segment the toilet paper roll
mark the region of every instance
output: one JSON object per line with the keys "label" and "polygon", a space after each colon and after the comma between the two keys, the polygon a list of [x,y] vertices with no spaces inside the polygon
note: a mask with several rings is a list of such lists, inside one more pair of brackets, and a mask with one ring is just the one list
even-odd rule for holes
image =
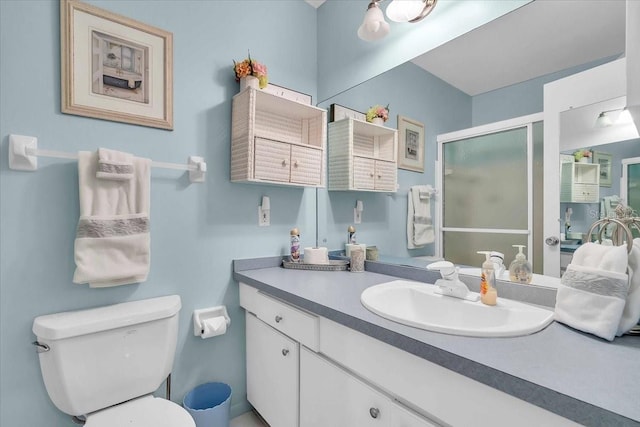
{"label": "toilet paper roll", "polygon": [[303,262],[306,264],[329,264],[328,257],[328,249],[325,247],[319,247],[315,248],[311,247],[305,247],[304,250]]}
{"label": "toilet paper roll", "polygon": [[206,319],[201,322],[202,328],[201,338],[204,339],[220,335],[226,333],[227,325],[226,319],[222,316]]}
{"label": "toilet paper roll", "polygon": [[345,255],[348,257],[352,256],[351,255],[351,251],[356,248],[362,249],[363,253],[366,253],[366,244],[346,244],[345,247]]}

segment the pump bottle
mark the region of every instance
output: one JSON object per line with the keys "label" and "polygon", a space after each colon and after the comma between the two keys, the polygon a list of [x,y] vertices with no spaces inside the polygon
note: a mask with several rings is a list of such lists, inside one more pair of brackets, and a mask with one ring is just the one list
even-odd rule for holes
{"label": "pump bottle", "polygon": [[480,298],[482,303],[493,306],[497,304],[497,293],[495,279],[494,263],[490,260],[491,252],[489,251],[478,251],[477,253],[485,255],[485,260],[482,265],[480,292]]}
{"label": "pump bottle", "polygon": [[523,252],[524,245],[511,245],[519,250],[514,260],[510,265],[509,270],[510,281],[518,283],[523,283],[527,284],[531,282],[533,274],[532,269],[531,263],[527,260],[525,255]]}

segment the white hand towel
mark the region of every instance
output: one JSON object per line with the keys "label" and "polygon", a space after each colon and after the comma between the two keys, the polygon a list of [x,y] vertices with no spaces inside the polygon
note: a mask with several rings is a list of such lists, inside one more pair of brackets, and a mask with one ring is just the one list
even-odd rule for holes
{"label": "white hand towel", "polygon": [[621,320],[616,335],[620,336],[635,326],[640,320],[640,238],[635,238],[632,250],[628,257],[629,281],[629,291]]}
{"label": "white hand towel", "polygon": [[413,249],[422,247],[430,243],[434,242],[435,238],[434,228],[433,228],[430,209],[430,195],[433,188],[429,185],[417,185],[410,188],[407,198],[408,202],[407,231],[407,245],[408,249]]}
{"label": "white hand towel", "polygon": [[629,288],[628,277],[625,273],[628,259],[626,246],[604,246],[593,243],[586,243],[577,249],[572,260],[561,280],[561,285],[557,291],[555,310],[555,320],[577,329],[590,333],[610,341],[614,340],[622,315]]}
{"label": "white hand towel", "polygon": [[131,154],[118,151],[101,148],[98,149],[98,166],[96,174],[96,178],[118,180],[128,180],[133,178],[133,157]]}
{"label": "white hand towel", "polygon": [[136,283],[145,281],[148,275],[150,255],[149,212],[150,159],[132,158],[133,176],[130,180],[113,180],[97,178],[98,154],[94,152],[79,152],[78,161],[80,213],[75,244],[75,259],[76,267],[73,283],[89,283],[91,287],[104,287]]}

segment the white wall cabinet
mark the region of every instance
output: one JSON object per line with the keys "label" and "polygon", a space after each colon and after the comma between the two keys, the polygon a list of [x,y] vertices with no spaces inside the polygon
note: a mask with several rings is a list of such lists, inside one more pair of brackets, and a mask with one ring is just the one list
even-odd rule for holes
{"label": "white wall cabinet", "polygon": [[393,192],[397,192],[397,130],[350,118],[329,123],[328,140],[329,162],[328,190],[339,190]]}
{"label": "white wall cabinet", "polygon": [[231,182],[265,183],[294,186],[317,187],[325,187],[326,163],[325,157],[326,143],[326,110],[294,101],[252,88],[248,88],[233,97],[231,143]]}
{"label": "white wall cabinet", "polygon": [[600,165],[591,163],[567,162],[561,163],[561,181],[560,198],[561,202],[586,203],[595,203],[599,202],[599,189]]}

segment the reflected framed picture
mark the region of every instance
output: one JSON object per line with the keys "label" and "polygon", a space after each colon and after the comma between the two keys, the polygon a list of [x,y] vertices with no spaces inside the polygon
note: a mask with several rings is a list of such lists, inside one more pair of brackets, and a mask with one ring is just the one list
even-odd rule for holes
{"label": "reflected framed picture", "polygon": [[593,154],[593,163],[601,165],[599,172],[600,176],[599,182],[599,186],[604,187],[612,187],[612,154],[594,151]]}
{"label": "reflected framed picture", "polygon": [[61,108],[63,113],[173,130],[173,37],[171,33],[76,0],[60,0],[61,36]]}
{"label": "reflected framed picture", "polygon": [[419,172],[424,172],[425,135],[424,130],[424,124],[412,119],[398,115],[397,124],[398,122],[398,168]]}

